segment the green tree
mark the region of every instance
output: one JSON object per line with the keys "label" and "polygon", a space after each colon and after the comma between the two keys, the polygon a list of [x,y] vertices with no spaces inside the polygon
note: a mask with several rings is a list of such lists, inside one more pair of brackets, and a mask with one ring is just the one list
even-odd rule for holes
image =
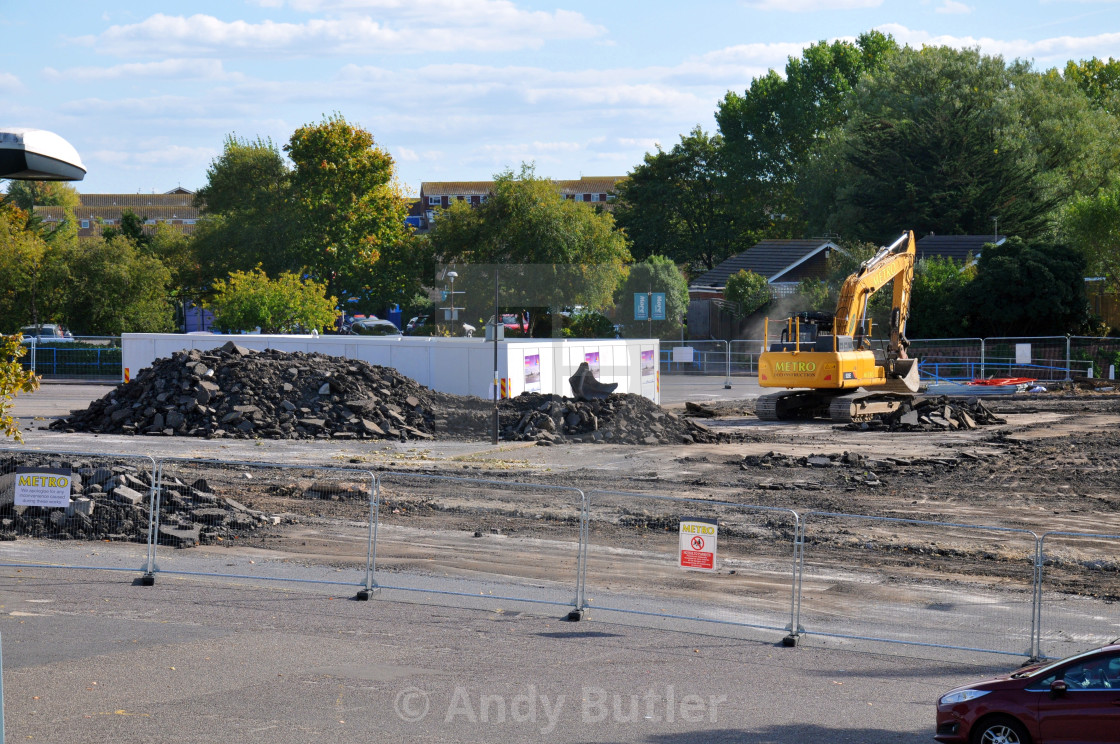
{"label": "green tree", "polygon": [[[679,337],[681,326],[687,312],[689,300],[687,280],[673,260],[666,256],[654,255],[630,266],[629,272],[617,293],[620,317],[627,319],[623,324],[626,337],[644,337],[650,333],[651,327],[653,335],[660,338]],[[666,319],[662,321],[638,321],[633,318],[634,294],[646,294],[650,292],[666,294]]]}
{"label": "green tree", "polygon": [[1066,202],[1080,194],[1093,194],[1117,178],[1120,161],[1120,117],[1095,105],[1087,93],[1073,81],[1058,74],[1055,69],[1041,74],[1026,72],[1019,74],[1014,83],[1016,106],[1023,120],[1027,148],[1035,154],[1039,180],[1044,191],[1052,193],[1060,202]]}
{"label": "green tree", "polygon": [[989,337],[1062,335],[1081,332],[1089,324],[1089,314],[1084,285],[1085,261],[1080,254],[1064,245],[1046,242],[1028,243],[1018,237],[1012,237],[999,246],[987,245],[978,259],[976,277],[961,290],[962,316],[969,336]]}
{"label": "green tree", "polygon": [[170,272],[158,259],[144,254],[128,239],[119,235],[108,240],[101,239],[84,241],[68,247],[60,255],[54,280],[62,293],[62,319],[79,335],[118,335],[125,332],[164,332],[172,330],[172,308],[168,301],[168,286],[171,280]]}
{"label": "green tree", "polygon": [[737,317],[744,318],[754,313],[771,302],[772,298],[771,288],[766,278],[752,271],[741,270],[727,278],[724,294],[725,299],[736,304],[737,308]]}
{"label": "green tree", "polygon": [[1086,95],[1094,106],[1116,114],[1120,114],[1120,59],[1111,58],[1106,62],[1094,57],[1089,60],[1083,60],[1079,62],[1069,61],[1064,69],[1064,77],[1075,83]]}
{"label": "green tree", "polygon": [[57,296],[51,279],[54,251],[42,234],[28,227],[28,213],[10,203],[0,203],[0,328],[15,329],[28,324],[36,324],[54,319],[57,308]]}
{"label": "green tree", "polygon": [[207,172],[207,184],[195,195],[203,217],[198,224],[192,241],[201,276],[207,279],[226,276],[230,271],[248,271],[259,265],[269,274],[298,270],[304,265],[299,246],[299,223],[289,206],[291,172],[280,151],[269,139],[247,140],[231,135],[225,141],[222,154],[212,162]]}
{"label": "green tree", "polygon": [[215,326],[229,330],[246,330],[259,327],[263,333],[286,333],[310,330],[324,330],[333,325],[339,314],[336,310],[337,298],[325,294],[327,283],[301,279],[296,273],[284,272],[272,281],[259,267],[249,272],[231,272],[228,280],[215,282],[213,299],[206,304],[215,313]]}
{"label": "green tree", "polygon": [[20,392],[34,392],[39,386],[39,378],[29,371],[23,369],[18,359],[28,351],[21,345],[22,336],[18,334],[11,336],[0,336],[0,431],[7,437],[13,438],[19,442],[23,441],[18,425],[11,415],[10,410],[13,397]]}
{"label": "green tree", "polygon": [[120,227],[107,227],[102,232],[102,239],[111,240],[118,236],[122,236],[137,247],[147,247],[151,242],[151,236],[144,231],[144,227],[147,217],[138,215],[130,209],[124,209],[120,219]]}
{"label": "green tree", "polygon": [[1104,277],[1111,293],[1120,297],[1120,180],[1114,186],[1100,189],[1096,194],[1077,198],[1068,205],[1063,217],[1063,233],[1070,244],[1083,255],[1092,274]]}
{"label": "green tree", "polygon": [[[609,307],[630,256],[624,234],[616,228],[611,214],[597,211],[588,204],[565,199],[550,179],[538,177],[531,165],[523,165],[518,176],[508,170],[495,176],[494,193],[477,208],[460,201],[440,213],[429,236],[433,253],[444,264],[454,264],[460,276],[455,286],[467,302],[468,317],[488,317],[492,312],[494,268],[501,270],[501,305],[522,308],[551,307],[556,315],[563,307],[581,305],[597,311]],[[531,320],[535,328],[543,313],[535,312]]]}
{"label": "green tree", "polygon": [[698,127],[667,152],[658,147],[656,154],[646,154],[642,164],[638,165],[620,185],[615,217],[632,242],[631,253],[640,260],[653,255],[664,255],[696,272],[712,268],[737,250],[734,220],[729,208],[726,177],[721,161],[722,137],[708,135]]}
{"label": "green tree", "polygon": [[907,48],[892,57],[886,69],[864,80],[855,92],[852,105],[857,112],[847,126],[839,169],[844,169],[830,228],[883,241],[903,228],[947,234],[981,234],[991,229],[993,217],[998,216],[1000,230],[1030,235],[1043,235],[1050,225],[1059,197],[1041,180],[1037,154],[1028,145],[1027,128],[1017,104],[1017,81],[1024,73],[1022,66],[1008,67],[1002,59],[984,56],[975,51],[941,47],[918,50]]}
{"label": "green tree", "polygon": [[751,245],[759,238],[800,236],[808,219],[797,187],[803,171],[812,165],[829,133],[847,122],[851,112],[848,97],[862,77],[879,72],[899,51],[892,37],[873,31],[860,35],[855,42],[821,42],[806,48],[800,58],[789,58],[784,76],[773,70],[754,80],[744,94],[729,92],[720,103],[715,117],[724,142],[723,152],[729,195],[734,202],[737,232],[746,236],[737,243]]}
{"label": "green tree", "polygon": [[976,274],[975,266],[961,264],[948,257],[932,257],[923,259],[917,263],[911,294],[910,316],[907,325],[907,335],[912,338],[951,338],[965,336],[961,312],[961,293]]}
{"label": "green tree", "polygon": [[284,149],[295,165],[291,180],[291,203],[300,227],[302,264],[318,279],[326,282],[331,292],[347,296],[360,294],[363,273],[375,265],[383,250],[407,241],[410,235],[404,221],[407,214],[407,204],[395,179],[394,162],[388,153],[375,145],[372,134],[347,122],[340,114],[334,114],[318,124],[301,127],[294,132]]}
{"label": "green tree", "polygon": [[80,196],[75,188],[64,182],[56,181],[29,181],[17,180],[10,181],[7,193],[10,200],[18,207],[26,212],[31,212],[35,206],[59,206],[72,210],[80,207]]}

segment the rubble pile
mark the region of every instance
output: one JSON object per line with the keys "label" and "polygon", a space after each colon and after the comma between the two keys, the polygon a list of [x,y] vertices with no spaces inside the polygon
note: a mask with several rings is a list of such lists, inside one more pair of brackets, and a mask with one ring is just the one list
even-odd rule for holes
{"label": "rubble pile", "polygon": [[[150,518],[151,474],[130,465],[115,463],[104,464],[87,461],[50,463],[50,467],[71,469],[71,502],[66,509],[15,505],[14,500],[15,468],[26,463],[9,458],[0,465],[0,510],[0,540],[11,540],[22,537],[147,543]],[[183,547],[246,536],[263,525],[279,523],[279,518],[266,515],[213,492],[203,479],[189,485],[176,480],[165,482],[160,503],[159,544]]]}
{"label": "rubble pile", "polygon": [[[278,439],[370,439],[429,440],[437,437],[488,438],[492,424],[492,403],[477,398],[433,392],[392,369],[350,359],[298,352],[252,351],[230,342],[218,349],[177,352],[141,372],[134,381],[121,385],[91,405],[51,424],[53,430],[119,434]],[[612,393],[600,399],[579,401],[552,395],[529,393],[499,403],[500,436],[507,441],[535,441],[541,444],[596,442],[659,444],[721,441],[719,436],[700,425],[665,411],[641,395]]]}
{"label": "rubble pile", "polygon": [[432,392],[390,368],[314,353],[248,350],[230,341],[219,349],[177,352],[139,373],[134,381],[122,385],[84,409],[51,424],[53,429],[102,433],[286,439],[432,439],[435,418]]}
{"label": "rubble pile", "polygon": [[964,400],[951,400],[947,395],[934,397],[918,397],[902,405],[897,411],[883,416],[877,421],[849,424],[847,428],[859,430],[884,427],[892,431],[919,431],[970,430],[986,425],[1005,424],[1006,420],[993,414],[981,400],[975,397]]}
{"label": "rubble pile", "polygon": [[543,445],[565,442],[602,442],[626,444],[657,444],[711,442],[724,441],[726,437],[690,420],[664,410],[648,399],[634,394],[611,394],[606,398],[587,401],[578,401],[551,394],[525,393],[502,404],[499,417],[501,438],[507,440],[534,440]]}

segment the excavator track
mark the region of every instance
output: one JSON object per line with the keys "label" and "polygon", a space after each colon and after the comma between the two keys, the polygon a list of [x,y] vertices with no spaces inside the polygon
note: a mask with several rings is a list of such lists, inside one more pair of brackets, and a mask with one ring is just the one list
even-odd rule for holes
{"label": "excavator track", "polygon": [[829,394],[817,391],[793,390],[760,396],[756,401],[755,413],[760,420],[769,421],[824,419],[837,423],[865,422],[897,410],[914,396],[901,393],[889,393],[854,391],[847,394]]}
{"label": "excavator track", "polygon": [[836,397],[830,405],[828,418],[835,423],[868,422],[879,416],[891,413],[897,410],[914,396],[897,393],[859,392],[853,395],[845,395]]}

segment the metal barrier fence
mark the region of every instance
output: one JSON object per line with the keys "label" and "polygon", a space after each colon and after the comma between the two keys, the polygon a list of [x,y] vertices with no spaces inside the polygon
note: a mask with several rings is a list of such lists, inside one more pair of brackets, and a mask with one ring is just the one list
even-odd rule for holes
{"label": "metal barrier fence", "polygon": [[[1039,657],[1064,655],[1120,637],[1120,535],[1048,532],[1040,538],[1028,530],[816,511],[800,516],[792,509],[647,493],[595,490],[521,482],[363,469],[17,449],[0,449],[0,566],[115,570],[135,573],[148,585],[162,573],[353,586],[362,600],[382,591],[455,596],[458,602],[523,602],[567,607],[573,620],[589,610],[784,631],[790,643],[803,634]],[[684,518],[708,519],[718,525],[718,561],[713,572],[681,571],[679,525]],[[69,476],[69,507],[15,504],[17,469],[58,469]]]}
{"label": "metal barrier fence", "polygon": [[[160,573],[222,576],[280,581],[307,582],[361,587],[367,598],[374,590],[374,551],[379,502],[376,478],[367,470],[342,468],[170,458],[159,461],[153,545],[154,564],[148,576],[152,579]],[[274,528],[285,527],[283,536]],[[198,548],[188,552],[177,548]]]}
{"label": "metal barrier fence", "polygon": [[1041,656],[1062,657],[1110,642],[1120,637],[1120,535],[1060,532],[1047,532],[1040,540],[1040,576],[1037,607],[1039,614],[1039,644],[1035,654]]}
{"label": "metal barrier fence", "polygon": [[[918,359],[922,379],[954,381],[1000,377],[1029,377],[1044,381],[1065,380],[1081,376],[1107,377],[1111,367],[1120,367],[1120,338],[1055,336],[1036,337],[912,339],[908,355]],[[739,339],[730,342],[715,340],[662,341],[662,372],[667,373],[737,376],[756,376],[762,347],[762,340]],[[686,363],[674,361],[671,350],[679,345],[695,348],[694,361]]]}
{"label": "metal barrier fence", "polygon": [[[377,550],[376,575],[380,588],[496,600],[565,606],[577,613],[581,608],[586,498],[578,488],[509,481],[384,471],[378,474],[383,503]],[[455,515],[455,528],[446,528],[446,515]]]}
{"label": "metal barrier fence", "polygon": [[25,338],[24,345],[28,352],[20,361],[24,369],[28,369],[45,378],[87,379],[101,381],[123,381],[122,345],[120,337],[77,337],[60,341],[41,341],[34,337]]}
{"label": "metal barrier fence", "polygon": [[[154,526],[151,507],[155,492],[156,463],[150,456],[73,452],[47,452],[23,449],[0,449],[0,541],[0,565],[10,566],[91,568],[141,573],[147,570]],[[68,473],[70,502],[66,508],[16,503],[15,488],[21,467],[34,471],[61,470]]]}
{"label": "metal barrier fence", "polygon": [[[788,509],[643,493],[597,490],[588,492],[588,512],[586,578],[586,609],[693,620],[793,632],[794,590],[797,575],[795,545],[799,522],[797,513]],[[717,525],[718,562],[714,571],[682,571],[679,567],[679,525],[683,518],[713,520]]]}
{"label": "metal barrier fence", "polygon": [[896,518],[814,512],[804,515],[804,561],[800,621],[806,634],[871,640],[976,651],[1033,656],[1035,634],[1035,573],[1038,539],[1031,531]]}

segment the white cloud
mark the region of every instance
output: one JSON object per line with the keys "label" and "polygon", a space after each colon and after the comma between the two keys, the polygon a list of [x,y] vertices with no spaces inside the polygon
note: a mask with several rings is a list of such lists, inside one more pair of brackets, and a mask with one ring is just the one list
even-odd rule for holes
{"label": "white cloud", "polygon": [[216,149],[207,147],[189,147],[168,144],[162,145],[155,144],[126,147],[123,142],[119,148],[105,148],[94,150],[83,156],[90,162],[98,162],[126,169],[137,170],[152,168],[174,167],[183,169],[204,166],[219,154]]}
{"label": "white cloud", "polygon": [[[466,51],[485,52],[537,49],[552,39],[591,39],[605,34],[605,29],[588,22],[582,15],[568,11],[528,12],[500,0],[478,0],[469,4],[447,0],[436,0],[402,6],[398,12],[386,14],[387,21],[361,15],[332,18],[314,18],[301,23],[225,21],[209,15],[175,16],[156,14],[136,24],[111,26],[98,36],[80,39],[104,52],[116,55],[169,54],[183,56],[288,54],[331,55]],[[417,11],[438,6],[431,15]],[[448,12],[438,11],[446,5]]]}
{"label": "white cloud", "polygon": [[942,14],[968,14],[972,12],[973,8],[963,3],[956,0],[943,0],[943,4],[936,8],[936,12]]}
{"label": "white cloud", "polygon": [[990,37],[956,36],[950,35],[933,35],[923,31],[913,30],[899,24],[886,24],[878,27],[881,32],[892,34],[897,41],[914,46],[947,46],[955,48],[969,48],[978,47],[984,54],[999,55],[1008,58],[1036,59],[1046,62],[1061,62],[1073,58],[1083,58],[1089,56],[1113,56],[1120,43],[1120,31],[1081,37],[1067,36],[1053,37],[1036,41],[995,39]]}
{"label": "white cloud", "polygon": [[415,150],[404,147],[397,147],[393,149],[394,151],[394,156],[397,161],[404,162],[415,162],[419,160],[419,156]]}
{"label": "white cloud", "polygon": [[883,0],[745,0],[746,6],[762,10],[796,12],[801,13],[828,10],[850,10],[872,8],[876,8],[882,5]]}
{"label": "white cloud", "polygon": [[109,80],[148,78],[208,80],[231,80],[242,79],[242,75],[225,73],[221,60],[205,59],[196,60],[186,59],[171,59],[158,62],[144,63],[130,63],[107,67],[82,67],[58,70],[49,67],[44,69],[44,74],[48,79],[82,82]]}
{"label": "white cloud", "polygon": [[21,90],[23,86],[19,78],[11,73],[0,72],[0,91],[7,92],[13,92]]}

